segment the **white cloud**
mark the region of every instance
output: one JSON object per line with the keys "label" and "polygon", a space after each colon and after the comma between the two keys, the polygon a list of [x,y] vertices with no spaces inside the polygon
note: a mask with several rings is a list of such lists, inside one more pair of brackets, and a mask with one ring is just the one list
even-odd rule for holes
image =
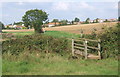
{"label": "white cloud", "polygon": [[53,2],[52,9],[57,10],[69,10],[69,3],[65,2],[55,2],[54,4]]}
{"label": "white cloud", "polygon": [[53,2],[52,9],[57,10],[66,10],[66,11],[70,9],[78,10],[79,9],[84,9],[95,10],[95,7],[94,7],[90,5],[86,2],[55,2],[54,4]]}
{"label": "white cloud", "polygon": [[118,5],[116,5],[115,8],[118,9]]}
{"label": "white cloud", "polygon": [[18,5],[23,5],[23,3],[24,2],[20,1],[19,0]]}
{"label": "white cloud", "polygon": [[[30,2],[60,2],[58,1],[67,2],[76,2],[80,1],[93,2],[118,2],[120,0],[17,0],[17,1]],[[16,2],[16,0],[0,0],[0,2]]]}
{"label": "white cloud", "polygon": [[11,15],[7,14],[4,14],[1,16],[5,17],[9,17]]}
{"label": "white cloud", "polygon": [[[17,0],[18,3],[18,1],[27,2],[51,2],[55,0]],[[16,2],[16,0],[0,0],[0,2]]]}
{"label": "white cloud", "polygon": [[24,1],[31,2],[51,2],[55,0],[26,0]]}
{"label": "white cloud", "polygon": [[78,7],[80,9],[87,9],[94,10],[96,8],[90,5],[86,2],[79,2],[78,4],[77,2],[77,6],[75,3],[76,7]]}

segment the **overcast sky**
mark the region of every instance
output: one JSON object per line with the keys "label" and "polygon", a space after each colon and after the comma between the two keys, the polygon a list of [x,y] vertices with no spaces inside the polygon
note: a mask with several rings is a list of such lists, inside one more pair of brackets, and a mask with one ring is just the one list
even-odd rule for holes
{"label": "overcast sky", "polygon": [[99,18],[106,19],[117,18],[118,16],[118,2],[96,2],[92,1],[94,2],[76,1],[72,1],[68,2],[62,1],[57,2],[59,1],[42,2],[44,1],[40,2],[25,2],[19,1],[17,2],[3,2],[1,7],[0,5],[0,7],[2,11],[2,15],[0,15],[1,18],[2,16],[2,22],[5,24],[9,24],[15,22],[21,21],[22,17],[25,13],[27,10],[34,9],[41,9],[45,11],[49,14],[49,20],[51,21],[53,19],[67,19],[71,21],[72,20],[76,17],[77,17],[82,21],[83,21],[87,18],[89,17],[91,19]]}

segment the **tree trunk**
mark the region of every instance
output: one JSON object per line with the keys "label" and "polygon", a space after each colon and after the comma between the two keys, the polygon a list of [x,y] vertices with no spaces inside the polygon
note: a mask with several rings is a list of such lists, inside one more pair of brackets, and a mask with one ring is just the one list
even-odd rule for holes
{"label": "tree trunk", "polygon": [[43,30],[44,29],[34,29],[35,31],[35,33],[44,33]]}
{"label": "tree trunk", "polygon": [[41,26],[34,26],[35,33],[44,33],[44,32]]}

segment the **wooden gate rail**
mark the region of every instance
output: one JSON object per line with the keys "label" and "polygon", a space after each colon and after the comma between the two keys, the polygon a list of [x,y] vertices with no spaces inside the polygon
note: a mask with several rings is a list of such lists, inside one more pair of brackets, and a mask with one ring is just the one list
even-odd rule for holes
{"label": "wooden gate rail", "polygon": [[[87,59],[88,58],[88,51],[89,49],[94,49],[97,50],[99,59],[101,59],[101,53],[100,52],[101,49],[100,49],[101,47],[100,47],[100,40],[91,40],[91,39],[79,38],[79,39],[72,39],[72,56],[75,56],[75,48],[79,49],[84,50],[84,53],[85,53],[83,56],[85,56],[85,59]],[[88,44],[87,44],[88,42],[95,42],[98,43],[98,46],[97,47],[93,47],[93,46],[88,46]],[[80,41],[83,42],[83,44],[75,43],[76,41]],[[88,49],[88,48],[90,48]]]}

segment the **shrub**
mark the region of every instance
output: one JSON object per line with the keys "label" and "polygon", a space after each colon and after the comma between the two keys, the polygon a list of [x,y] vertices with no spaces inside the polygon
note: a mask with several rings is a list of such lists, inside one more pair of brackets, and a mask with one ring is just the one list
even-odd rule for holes
{"label": "shrub", "polygon": [[90,39],[100,39],[101,41],[101,48],[102,58],[106,58],[111,57],[117,58],[118,56],[118,54],[120,54],[118,51],[118,47],[119,49],[118,45],[118,41],[119,37],[118,38],[119,35],[117,34],[120,34],[120,29],[119,31],[120,27],[120,24],[118,24],[114,27],[112,27],[106,28],[108,27],[102,28],[104,30],[102,32],[98,34],[94,31],[93,32],[91,35],[86,35],[83,37]]}
{"label": "shrub", "polygon": [[118,23],[116,27],[110,27],[103,30],[105,31],[97,36],[101,39],[102,53],[103,57],[107,58],[108,57],[116,57],[117,58],[119,53],[118,52],[118,41],[119,37],[118,39],[119,30],[118,30],[120,26]]}
{"label": "shrub", "polygon": [[11,33],[2,33],[2,39],[10,39],[14,37],[15,36]]}
{"label": "shrub", "polygon": [[31,52],[29,53],[36,52],[48,52],[46,51],[51,52],[56,52],[69,51],[70,48],[68,47],[70,46],[67,39],[63,38],[57,38],[49,36],[48,36],[41,34],[36,34],[32,35],[27,35],[22,38],[8,40],[3,42],[3,53],[8,52],[12,53],[13,54],[19,54],[19,53],[24,51],[25,52]]}

